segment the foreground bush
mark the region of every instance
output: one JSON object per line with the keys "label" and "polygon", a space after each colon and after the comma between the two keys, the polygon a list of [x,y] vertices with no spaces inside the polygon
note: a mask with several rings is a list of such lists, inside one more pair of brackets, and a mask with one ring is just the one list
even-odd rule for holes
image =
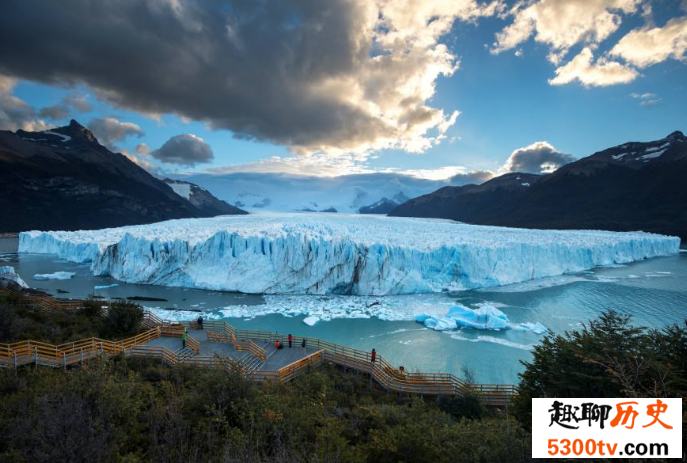
{"label": "foreground bush", "polygon": [[171,368],[157,362],[119,357],[63,372],[46,369],[21,369],[16,377],[12,371],[0,374],[0,434],[7,437],[0,441],[0,461],[69,462],[114,461],[232,462],[393,462],[397,461],[420,462],[527,461],[530,454],[528,434],[516,423],[501,416],[486,416],[481,420],[459,419],[441,410],[434,400],[400,397],[374,389],[367,378],[325,366],[300,377],[288,385],[259,385],[219,370],[188,368]]}
{"label": "foreground bush", "polygon": [[143,311],[140,306],[126,301],[115,301],[108,310],[102,310],[102,302],[95,300],[87,300],[79,311],[41,311],[25,307],[18,296],[11,295],[0,295],[0,342],[8,342],[31,339],[48,343],[60,344],[85,338],[94,337],[109,339],[119,339],[132,336],[141,331],[141,322],[143,318]]}
{"label": "foreground bush", "polygon": [[603,314],[580,329],[559,335],[549,334],[535,347],[532,362],[524,362],[525,370],[522,374],[513,408],[520,422],[527,425],[531,422],[531,398],[540,397],[687,397],[687,324],[670,326],[660,330],[635,327],[630,322],[630,317],[612,311]]}

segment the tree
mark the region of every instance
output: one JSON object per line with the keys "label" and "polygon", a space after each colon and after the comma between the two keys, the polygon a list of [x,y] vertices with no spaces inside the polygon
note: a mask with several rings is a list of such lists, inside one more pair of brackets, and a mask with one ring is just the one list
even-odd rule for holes
{"label": "tree", "polygon": [[521,424],[529,423],[531,419],[531,399],[546,397],[680,397],[685,394],[687,363],[687,326],[674,325],[661,330],[648,330],[642,327],[635,327],[630,324],[630,317],[610,310],[577,330],[558,335],[548,334],[534,350],[532,362],[523,362],[526,370],[521,374],[513,409]]}
{"label": "tree", "polygon": [[104,336],[114,338],[131,336],[137,333],[140,329],[141,324],[143,320],[143,309],[138,305],[122,301],[118,301],[110,305],[105,315],[103,331]]}

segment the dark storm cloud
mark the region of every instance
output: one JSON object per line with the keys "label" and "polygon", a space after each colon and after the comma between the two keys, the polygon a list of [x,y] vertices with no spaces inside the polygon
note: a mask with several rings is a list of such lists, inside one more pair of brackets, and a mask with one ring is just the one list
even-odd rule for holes
{"label": "dark storm cloud", "polygon": [[155,158],[166,163],[191,166],[212,161],[215,158],[211,147],[200,138],[191,134],[180,134],[172,137],[166,142],[159,149],[152,151],[151,155]]}
{"label": "dark storm cloud", "polygon": [[[266,140],[288,146],[298,153],[395,147],[420,153],[441,140],[434,132],[444,133],[459,113],[447,114],[426,104],[432,98],[435,78],[455,72],[457,60],[439,40],[456,18],[470,21],[484,13],[474,0],[460,0],[417,10],[394,2],[379,4],[363,0],[147,0],[94,1],[90,0],[4,0],[0,9],[0,73],[48,84],[73,86],[86,85],[112,104],[150,114],[174,113],[190,119],[207,122],[211,127],[232,130],[237,137]],[[371,54],[372,43],[385,53]],[[394,9],[393,14],[385,15],[384,9]],[[442,27],[426,28],[428,22]]]}
{"label": "dark storm cloud", "polygon": [[96,137],[101,144],[110,147],[114,147],[119,142],[130,136],[134,136],[142,137],[144,133],[137,124],[129,122],[122,122],[117,119],[112,117],[106,118],[96,118],[87,124],[88,128]]}
{"label": "dark storm cloud", "polygon": [[111,1],[70,0],[68,4],[52,0],[5,0],[0,15],[0,55],[0,73],[50,84],[76,85],[85,82],[114,104],[148,113],[177,113],[198,120],[209,121],[212,126],[231,129],[239,136],[263,138],[291,145],[324,143],[324,134],[355,138],[380,128],[380,122],[363,115],[356,109],[306,91],[309,84],[329,76],[348,72],[368,51],[356,41],[357,9],[349,1],[329,1],[325,7],[317,0],[260,2],[248,1],[219,2],[209,1]]}
{"label": "dark storm cloud", "polygon": [[573,156],[559,152],[550,144],[546,142],[536,142],[528,146],[515,150],[506,162],[502,170],[505,172],[518,172],[538,174],[553,172],[560,167],[575,160]]}
{"label": "dark storm cloud", "polygon": [[494,173],[489,171],[474,171],[470,172],[457,174],[450,178],[449,181],[450,184],[456,186],[462,186],[470,184],[476,184],[478,185],[487,181],[494,177]]}

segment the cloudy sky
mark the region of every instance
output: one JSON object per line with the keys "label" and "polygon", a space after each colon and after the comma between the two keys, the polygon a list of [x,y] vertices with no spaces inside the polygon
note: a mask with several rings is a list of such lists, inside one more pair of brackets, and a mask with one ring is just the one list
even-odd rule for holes
{"label": "cloudy sky", "polygon": [[484,179],[486,174],[512,171],[547,172],[571,160],[626,141],[659,139],[675,130],[687,130],[687,2],[678,0],[556,0],[503,1],[451,0],[111,0],[4,0],[0,6],[0,129],[40,130],[65,124],[71,117],[88,126],[103,144],[124,153],[147,169],[165,172],[277,172],[329,176],[351,173],[397,172],[430,179],[457,178]]}

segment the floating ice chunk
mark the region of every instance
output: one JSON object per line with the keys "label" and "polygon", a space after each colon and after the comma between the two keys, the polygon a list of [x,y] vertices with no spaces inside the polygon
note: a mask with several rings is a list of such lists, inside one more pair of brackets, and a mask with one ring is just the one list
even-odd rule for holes
{"label": "floating ice chunk", "polygon": [[120,285],[116,284],[112,284],[108,285],[98,285],[94,286],[95,291],[96,290],[100,290],[110,288],[117,287]]}
{"label": "floating ice chunk", "polygon": [[50,274],[34,274],[33,279],[38,281],[55,280],[65,280],[73,278],[75,276],[75,272],[58,271]]}
{"label": "floating ice chunk", "polygon": [[545,326],[538,322],[534,323],[529,322],[525,322],[518,325],[518,329],[527,330],[534,332],[536,334],[544,334],[549,331],[548,330]]}
{"label": "floating ice chunk", "polygon": [[438,318],[425,314],[415,316],[415,321],[423,324],[428,328],[438,331],[445,331],[456,330],[460,328],[468,328],[482,330],[490,330],[494,331],[510,329],[528,330],[540,335],[547,331],[546,327],[539,323],[533,323],[511,324],[506,314],[491,305],[483,303],[479,308],[473,309],[460,305],[455,305],[450,307],[446,316],[442,318]]}
{"label": "floating ice chunk", "polygon": [[307,316],[302,322],[309,326],[313,326],[319,322],[320,320],[320,318],[315,316]]}
{"label": "floating ice chunk", "polygon": [[477,329],[497,330],[509,328],[509,321],[507,317],[504,313],[492,306],[486,305],[474,310],[460,305],[455,305],[450,308],[448,312],[447,317],[455,320],[456,324],[459,326]]}

